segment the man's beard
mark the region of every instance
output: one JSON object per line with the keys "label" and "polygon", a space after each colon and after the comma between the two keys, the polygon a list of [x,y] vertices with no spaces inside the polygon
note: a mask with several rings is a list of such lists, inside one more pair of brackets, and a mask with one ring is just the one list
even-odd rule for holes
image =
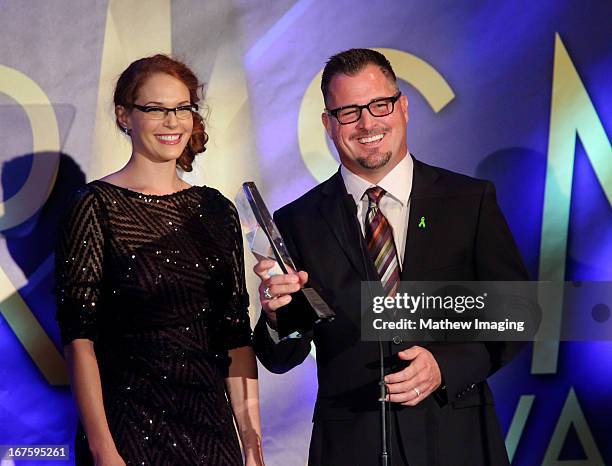
{"label": "man's beard", "polygon": [[[384,167],[390,160],[393,152],[389,151],[382,153],[375,148],[365,148],[365,155],[356,158],[356,162],[363,168],[369,170],[375,170]],[[358,141],[359,138],[369,137],[380,133],[389,134],[392,128],[382,125],[377,125],[377,126],[366,131],[361,131],[357,132],[351,136],[350,140]]]}
{"label": "man's beard", "polygon": [[391,150],[383,153],[377,153],[362,157],[356,159],[357,163],[363,168],[371,170],[375,170],[383,167],[390,161],[392,154]]}

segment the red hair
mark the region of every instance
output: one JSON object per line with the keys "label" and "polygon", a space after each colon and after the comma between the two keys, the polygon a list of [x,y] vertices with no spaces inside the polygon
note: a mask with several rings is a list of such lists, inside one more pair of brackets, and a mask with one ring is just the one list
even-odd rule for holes
{"label": "red hair", "polygon": [[[139,89],[150,76],[157,73],[164,73],[181,81],[189,90],[191,103],[198,104],[202,87],[192,70],[183,63],[179,61],[162,54],[152,56],[133,61],[120,76],[117,82],[114,94],[114,104],[122,106],[127,109],[131,109],[137,98]],[[183,152],[176,162],[180,168],[187,172],[192,171],[192,164],[196,155],[205,151],[205,146],[208,140],[203,117],[197,113],[193,113],[193,127],[192,134]],[[116,120],[117,126],[122,129],[120,122]]]}

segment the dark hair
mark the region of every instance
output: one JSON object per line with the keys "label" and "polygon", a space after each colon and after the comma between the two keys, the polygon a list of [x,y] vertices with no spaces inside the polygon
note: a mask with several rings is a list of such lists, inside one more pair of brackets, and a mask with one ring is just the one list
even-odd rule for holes
{"label": "dark hair", "polygon": [[324,101],[327,102],[331,80],[338,74],[343,74],[353,76],[357,74],[361,71],[368,65],[372,64],[380,67],[382,73],[395,85],[397,80],[396,76],[389,61],[382,53],[369,49],[350,49],[345,51],[338,53],[329,58],[322,73],[321,85]]}
{"label": "dark hair", "polygon": [[[183,63],[166,55],[159,54],[141,59],[132,62],[120,76],[117,82],[114,94],[114,104],[122,106],[127,109],[131,109],[137,98],[139,89],[150,76],[157,73],[164,73],[181,81],[189,90],[191,103],[197,104],[200,100],[200,95],[203,87],[199,82],[192,70]],[[196,154],[206,151],[205,146],[208,140],[203,117],[197,113],[193,113],[193,127],[192,134],[183,152],[176,162],[180,168],[187,172],[192,171],[192,164]],[[117,127],[123,129],[118,120],[116,120]]]}

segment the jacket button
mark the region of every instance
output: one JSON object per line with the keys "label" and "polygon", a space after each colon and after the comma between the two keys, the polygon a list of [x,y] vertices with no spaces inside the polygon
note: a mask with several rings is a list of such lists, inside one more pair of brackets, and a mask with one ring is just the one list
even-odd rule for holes
{"label": "jacket button", "polygon": [[396,335],[392,339],[393,343],[397,345],[401,344],[403,341],[401,337]]}

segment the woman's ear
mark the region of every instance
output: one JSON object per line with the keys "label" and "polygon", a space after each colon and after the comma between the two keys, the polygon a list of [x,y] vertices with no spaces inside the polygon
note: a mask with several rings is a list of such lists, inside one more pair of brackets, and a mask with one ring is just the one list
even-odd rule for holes
{"label": "woman's ear", "polygon": [[129,112],[124,106],[118,105],[115,108],[115,113],[117,121],[121,127],[123,132],[129,135],[131,130],[130,126],[129,117]]}

